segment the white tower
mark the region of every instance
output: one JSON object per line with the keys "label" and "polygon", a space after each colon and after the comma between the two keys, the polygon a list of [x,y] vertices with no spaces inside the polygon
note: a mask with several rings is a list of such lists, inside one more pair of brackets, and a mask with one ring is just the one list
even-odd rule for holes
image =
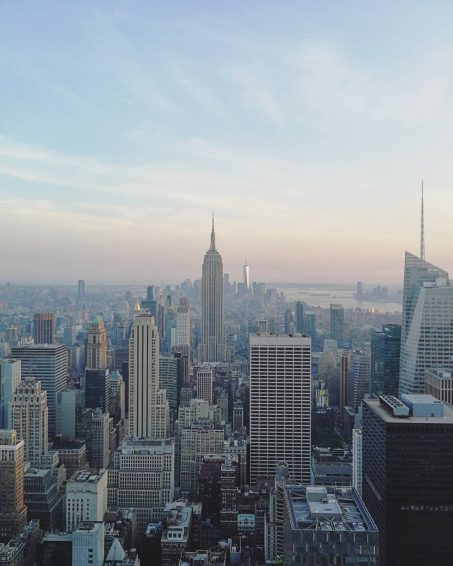
{"label": "white tower", "polygon": [[153,315],[142,313],[135,316],[129,346],[129,427],[130,435],[135,438],[166,438],[169,433],[169,407],[165,390],[159,390],[159,337]]}
{"label": "white tower", "polygon": [[243,282],[245,290],[250,290],[250,269],[247,260],[245,260],[245,263],[243,267]]}
{"label": "white tower", "polygon": [[204,262],[202,268],[202,323],[201,334],[200,357],[202,362],[223,362],[225,358],[224,313],[223,280],[223,265],[220,253],[216,250],[215,243],[214,215],[212,221],[211,243],[209,250],[205,253]]}
{"label": "white tower", "polygon": [[296,336],[250,335],[250,484],[255,486],[258,478],[274,476],[278,463],[283,460],[287,463],[291,482],[310,484],[311,416],[311,338]]}

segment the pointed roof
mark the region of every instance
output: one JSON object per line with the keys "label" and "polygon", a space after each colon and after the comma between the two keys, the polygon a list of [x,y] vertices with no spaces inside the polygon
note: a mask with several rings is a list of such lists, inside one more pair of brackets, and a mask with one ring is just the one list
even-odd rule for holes
{"label": "pointed roof", "polygon": [[216,250],[215,243],[215,231],[214,216],[214,212],[213,210],[212,217],[212,226],[211,237],[210,250],[214,251]]}
{"label": "pointed roof", "polygon": [[105,562],[117,562],[122,561],[126,558],[126,554],[120,543],[119,539],[115,538],[110,549]]}

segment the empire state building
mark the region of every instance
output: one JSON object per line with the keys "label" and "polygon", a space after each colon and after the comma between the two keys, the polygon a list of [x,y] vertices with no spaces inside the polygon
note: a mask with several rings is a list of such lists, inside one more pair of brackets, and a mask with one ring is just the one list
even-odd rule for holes
{"label": "empire state building", "polygon": [[220,253],[216,250],[215,241],[214,218],[213,216],[210,249],[205,253],[204,262],[202,268],[202,322],[200,352],[200,362],[225,362],[224,310],[223,285],[223,265]]}

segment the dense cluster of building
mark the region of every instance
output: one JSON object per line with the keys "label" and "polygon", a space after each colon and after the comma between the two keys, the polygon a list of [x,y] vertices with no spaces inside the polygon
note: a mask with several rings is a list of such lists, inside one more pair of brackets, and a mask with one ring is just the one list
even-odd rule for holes
{"label": "dense cluster of building", "polygon": [[[82,279],[76,288],[22,288],[9,283],[0,290],[0,564],[12,566],[67,564],[82,566],[283,564],[293,566],[356,564],[392,566],[451,563],[453,516],[453,287],[446,272],[411,254],[406,253],[402,319],[399,314],[346,308],[336,303],[325,309],[286,299],[280,291],[250,281],[249,265],[244,266],[242,283],[230,283],[216,245],[213,220],[210,245],[203,262],[201,280],[171,287],[125,288],[86,288]],[[361,283],[356,294],[366,296]]]}

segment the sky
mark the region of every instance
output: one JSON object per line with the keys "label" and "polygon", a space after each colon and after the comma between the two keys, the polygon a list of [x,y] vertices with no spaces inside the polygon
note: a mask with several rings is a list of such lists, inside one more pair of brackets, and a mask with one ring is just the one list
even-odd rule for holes
{"label": "sky", "polygon": [[405,250],[419,251],[420,185],[425,182],[426,259],[453,272],[452,234],[453,230],[453,3],[446,1],[247,1],[55,0],[0,0],[0,282],[70,283],[82,277],[88,283],[158,283],[200,278],[202,258],[209,245],[211,213],[215,209],[217,245],[231,279],[240,279],[245,258],[249,261],[252,281],[401,283]]}

